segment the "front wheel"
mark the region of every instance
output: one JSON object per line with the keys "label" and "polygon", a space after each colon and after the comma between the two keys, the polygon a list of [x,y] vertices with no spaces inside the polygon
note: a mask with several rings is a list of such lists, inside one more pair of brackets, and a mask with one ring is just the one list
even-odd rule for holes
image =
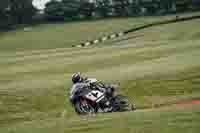
{"label": "front wheel", "polygon": [[77,101],[74,106],[75,107],[75,111],[79,114],[84,114],[82,115],[91,114],[95,113],[95,109],[91,106],[93,105],[91,105],[85,100],[83,101]]}
{"label": "front wheel", "polygon": [[136,109],[135,105],[130,103],[127,97],[120,95],[116,96],[113,98],[113,111],[116,112],[133,111]]}

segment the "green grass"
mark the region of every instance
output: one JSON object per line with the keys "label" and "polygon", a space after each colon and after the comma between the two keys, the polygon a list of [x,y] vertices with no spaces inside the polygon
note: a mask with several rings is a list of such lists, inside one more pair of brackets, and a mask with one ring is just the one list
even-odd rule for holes
{"label": "green grass", "polygon": [[[22,31],[24,30],[15,31],[5,34],[1,37],[0,38],[0,51],[4,52],[5,51],[31,50],[35,50],[59,48],[71,47],[72,45],[76,44],[76,45],[84,41],[96,38],[96,37],[100,37],[104,35],[123,30],[127,28],[132,27],[136,25],[145,23],[143,18],[138,19],[140,20],[136,20],[133,18],[128,18],[126,19],[118,19],[104,20],[88,22],[84,22],[56,24],[41,25],[37,27],[32,27],[31,31]],[[154,21],[154,18],[151,18],[150,21]]]}
{"label": "green grass", "polygon": [[[85,41],[101,37],[105,35],[107,35],[111,33],[123,31],[134,27],[149,23],[156,22],[161,20],[165,20],[174,19],[176,15],[169,15],[171,16],[149,17],[126,18],[122,18],[118,19],[116,18],[112,19],[108,19],[96,21],[91,21],[87,22],[87,21],[72,23],[50,24],[46,24],[38,26],[31,27],[27,27],[31,30],[25,31],[22,29],[15,31],[2,34],[0,34],[0,52],[13,52],[31,50],[53,49],[71,47],[72,45],[76,45],[84,41]],[[199,11],[195,13],[188,13],[182,14],[179,16],[184,16],[199,15]]]}
{"label": "green grass", "polygon": [[[0,36],[0,132],[7,133],[27,133],[40,132],[44,133],[63,132],[135,132],[133,133],[154,132],[188,132],[197,133],[199,130],[199,106],[188,106],[182,110],[172,105],[166,109],[153,109],[162,105],[166,105],[187,99],[200,98],[200,51],[200,43],[198,27],[200,26],[199,20],[195,20],[173,24],[149,28],[105,43],[106,44],[85,48],[69,48],[73,41],[76,43],[87,38],[90,35],[97,37],[103,32],[108,32],[117,31],[140,24],[162,19],[159,17],[143,17],[141,18],[129,18],[77,23],[42,25],[33,29],[27,33],[21,30],[5,33]],[[118,93],[127,95],[133,103],[134,101],[138,109],[149,108],[153,108],[148,110],[143,110],[131,113],[100,114],[94,117],[83,118],[74,113],[73,109],[69,103],[67,97],[67,93],[71,84],[71,73],[79,71],[90,77],[95,77],[109,83],[120,83],[120,88],[115,89]],[[65,34],[69,34],[69,38],[66,38]],[[167,19],[173,16],[164,16]],[[64,41],[70,41],[65,45]],[[82,31],[88,32],[86,34]]]}
{"label": "green grass", "polygon": [[119,133],[123,132],[138,133],[142,132],[143,133],[147,132],[152,133],[160,133],[158,132],[166,133],[189,132],[196,133],[200,130],[199,123],[200,119],[199,116],[200,110],[199,106],[194,106],[187,108],[179,107],[181,108],[173,107],[176,110],[167,108],[162,110],[153,111],[153,110],[133,112],[134,113],[121,113],[107,114],[88,117],[75,119],[69,119],[66,117],[62,117],[55,119],[43,120],[35,122],[36,121],[26,122],[13,126],[10,128],[2,128],[2,132],[16,133],[33,133],[38,132],[47,133],[51,132],[68,133],[68,132],[73,133],[91,133],[95,132],[97,133],[112,132]]}

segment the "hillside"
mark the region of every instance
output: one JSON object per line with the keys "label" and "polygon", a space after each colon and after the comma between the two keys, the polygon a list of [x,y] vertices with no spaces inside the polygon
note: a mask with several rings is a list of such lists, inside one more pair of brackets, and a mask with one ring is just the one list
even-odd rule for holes
{"label": "hillside", "polygon": [[[70,41],[65,45],[71,45],[73,41],[79,42],[91,35],[95,37],[106,31],[111,32],[116,31],[140,24],[161,19],[160,17],[138,18],[105,20],[109,22],[103,25],[104,21],[86,22],[71,24],[53,25],[44,25],[34,28],[31,32],[20,31],[2,34],[0,37],[0,76],[0,132],[7,133],[31,133],[40,132],[44,133],[65,132],[71,132],[75,133],[82,132],[128,132],[141,133],[145,132],[159,133],[161,130],[165,133],[171,132],[172,133],[187,132],[198,133],[200,120],[198,116],[200,112],[199,105],[176,106],[170,104],[179,102],[183,100],[198,99],[200,96],[200,64],[199,60],[200,56],[200,31],[196,28],[200,26],[200,20],[195,20],[150,28],[139,31],[106,43],[102,45],[85,48],[73,48],[64,45],[63,41]],[[139,111],[128,113],[100,114],[96,116],[85,117],[81,117],[75,114],[66,97],[68,89],[71,85],[71,74],[77,71],[81,71],[85,75],[97,78],[109,83],[120,83],[120,88],[117,88],[117,92],[128,96],[133,103],[134,101]],[[164,105],[171,105],[168,107],[157,108]],[[100,23],[103,28],[96,28]],[[69,35],[70,39],[66,38],[65,34]],[[80,28],[75,27],[79,24]],[[133,21],[138,23],[129,23]],[[75,30],[69,29],[74,28]]]}

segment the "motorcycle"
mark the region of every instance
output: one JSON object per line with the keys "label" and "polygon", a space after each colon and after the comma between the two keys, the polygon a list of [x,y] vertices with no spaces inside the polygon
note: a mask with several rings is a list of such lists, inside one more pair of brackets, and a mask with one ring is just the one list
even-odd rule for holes
{"label": "motorcycle", "polygon": [[79,114],[92,114],[100,112],[116,112],[133,111],[136,109],[134,104],[131,104],[128,99],[127,97],[120,95],[114,95],[114,87],[110,85],[106,85],[103,83],[99,82],[95,79],[87,79],[86,83],[87,82],[90,83],[90,87],[85,88],[80,90],[81,91],[77,91],[76,98],[72,101],[71,101],[74,107],[76,112]]}

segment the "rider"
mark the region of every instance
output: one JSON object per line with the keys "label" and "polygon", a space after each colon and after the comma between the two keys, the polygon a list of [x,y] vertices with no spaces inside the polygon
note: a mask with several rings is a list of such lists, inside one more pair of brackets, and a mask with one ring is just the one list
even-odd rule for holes
{"label": "rider", "polygon": [[79,71],[78,73],[74,73],[72,76],[72,81],[73,85],[71,89],[70,90],[70,99],[72,102],[75,97],[75,93],[80,89],[82,89],[86,87],[89,87],[89,83],[83,82],[87,80],[87,78],[83,79],[85,78],[81,77],[81,73]]}
{"label": "rider", "polygon": [[[72,76],[72,79],[73,85],[70,91],[70,101],[73,101],[76,95],[75,96],[76,92],[80,89],[83,89],[89,87],[91,88],[91,86],[90,82],[87,82],[87,78],[82,77],[80,72],[76,73],[75,72]],[[114,91],[114,87],[107,85],[108,86],[97,88],[101,91],[106,92],[111,95],[112,95],[113,91]]]}

